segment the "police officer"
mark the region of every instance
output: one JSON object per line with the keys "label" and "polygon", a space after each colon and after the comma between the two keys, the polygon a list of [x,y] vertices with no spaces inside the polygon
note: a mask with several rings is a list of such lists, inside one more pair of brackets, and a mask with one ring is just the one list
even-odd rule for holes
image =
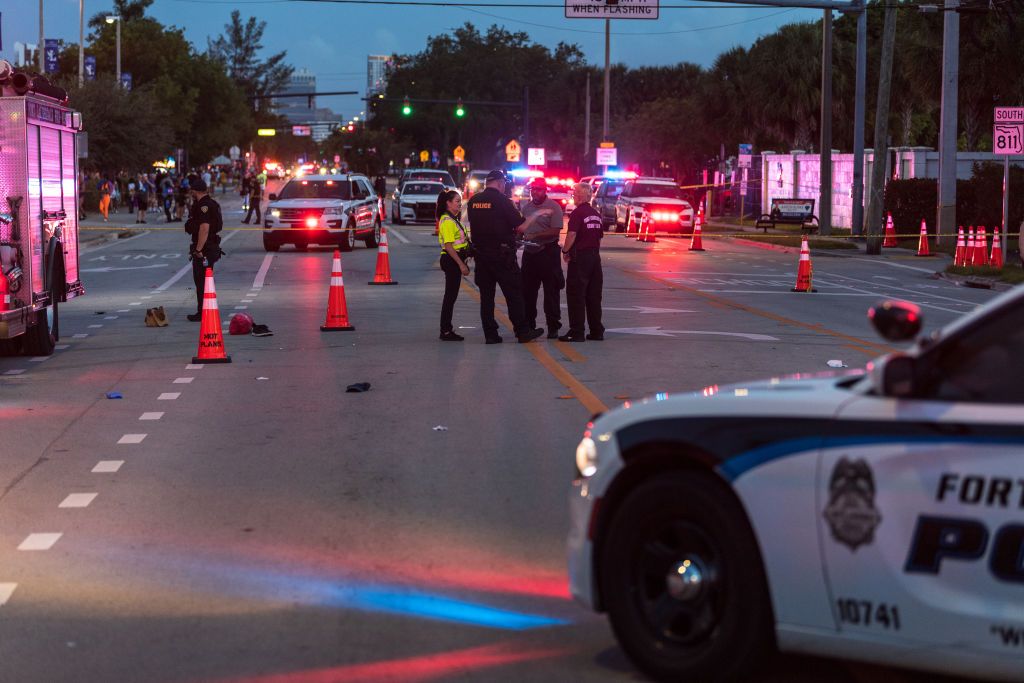
{"label": "police officer", "polygon": [[206,182],[200,177],[195,177],[189,185],[194,198],[184,230],[191,236],[190,256],[197,297],[197,312],[187,316],[188,320],[195,322],[201,321],[205,283],[205,267],[212,268],[222,254],[219,234],[223,226],[221,210],[219,205],[208,193]]}
{"label": "police officer", "polygon": [[535,327],[537,312],[537,297],[539,290],[543,284],[543,308],[546,320],[548,339],[556,339],[561,325],[560,314],[560,290],[565,286],[559,253],[559,237],[563,224],[563,212],[560,204],[547,196],[547,182],[542,178],[534,178],[528,185],[531,199],[522,205],[522,213],[528,218],[542,209],[549,214],[538,218],[524,234],[524,238],[529,242],[524,248],[522,259],[522,280],[525,317],[529,328]]}
{"label": "police officer", "polygon": [[485,178],[486,188],[472,197],[468,203],[467,212],[475,255],[475,282],[479,288],[481,320],[487,345],[502,343],[494,313],[494,298],[497,284],[501,287],[519,343],[530,342],[543,334],[543,330],[532,328],[525,317],[521,286],[521,275],[516,259],[516,234],[524,232],[543,213],[539,210],[526,220],[504,193],[506,183],[503,171],[494,169]]}
{"label": "police officer", "polygon": [[[599,341],[604,339],[604,328],[601,321],[601,302],[603,279],[599,248],[603,232],[601,215],[591,206],[592,188],[588,183],[577,183],[572,190],[576,208],[570,215],[567,235],[562,250],[564,258],[568,264],[567,277],[567,297],[569,324],[568,333],[559,337],[560,341],[570,342]],[[590,333],[584,336],[585,324],[589,325]]]}

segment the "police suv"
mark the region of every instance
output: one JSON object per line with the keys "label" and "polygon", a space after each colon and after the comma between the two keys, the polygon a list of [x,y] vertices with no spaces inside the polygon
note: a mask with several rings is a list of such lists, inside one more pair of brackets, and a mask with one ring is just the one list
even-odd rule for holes
{"label": "police suv", "polygon": [[378,199],[368,178],[360,174],[299,175],[290,179],[278,193],[269,195],[269,202],[264,218],[263,244],[266,251],[278,251],[282,244],[293,244],[302,251],[312,244],[336,246],[345,251],[353,249],[358,240],[363,240],[367,247],[374,248],[378,245],[381,233],[381,218],[378,208]]}
{"label": "police suv", "polygon": [[[814,377],[800,376],[704,390],[694,395],[660,395],[604,413],[590,422],[576,453],[577,474],[572,487],[569,565],[572,594],[593,609],[607,612],[619,643],[640,669],[661,680],[729,680],[740,676],[773,648],[1001,680],[1024,679],[1024,289],[1019,286],[936,333],[920,338],[909,351],[884,355],[860,371]],[[919,308],[904,302],[885,302],[868,313],[880,334],[893,341],[913,340],[922,325]]]}

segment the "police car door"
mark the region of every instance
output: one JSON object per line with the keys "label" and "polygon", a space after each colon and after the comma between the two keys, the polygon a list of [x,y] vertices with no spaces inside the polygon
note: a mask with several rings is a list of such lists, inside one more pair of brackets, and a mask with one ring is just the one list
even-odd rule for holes
{"label": "police car door", "polygon": [[824,553],[837,627],[846,637],[914,647],[899,655],[903,662],[934,666],[954,660],[998,668],[1017,681],[1024,678],[1024,358],[1024,296],[1016,299],[1017,306],[1005,306],[922,351],[916,360],[914,399],[861,395],[840,409],[837,435],[825,441],[819,485],[820,515]]}

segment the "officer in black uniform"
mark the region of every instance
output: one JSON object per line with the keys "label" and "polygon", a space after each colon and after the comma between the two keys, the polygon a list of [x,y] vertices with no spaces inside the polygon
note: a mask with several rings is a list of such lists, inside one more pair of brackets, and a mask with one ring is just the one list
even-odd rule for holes
{"label": "officer in black uniform", "polygon": [[[570,215],[567,235],[562,249],[564,258],[568,264],[566,279],[569,326],[568,333],[559,337],[560,341],[567,342],[602,341],[604,337],[601,303],[603,284],[603,275],[600,256],[600,242],[603,236],[602,216],[591,206],[592,188],[588,183],[579,183],[573,187],[573,196],[576,207]],[[589,325],[589,334],[584,335],[585,323]]]}
{"label": "officer in black uniform", "polygon": [[220,205],[208,193],[208,189],[201,177],[196,177],[189,183],[194,199],[184,228],[191,238],[190,256],[197,297],[197,312],[187,316],[188,320],[195,322],[201,322],[205,284],[205,267],[212,268],[223,253],[220,248],[220,235],[223,225]]}
{"label": "officer in black uniform", "polygon": [[[472,197],[466,206],[475,257],[475,282],[479,288],[481,317],[486,344],[502,343],[494,313],[494,299],[497,284],[501,287],[518,341],[525,344],[543,335],[543,329],[527,327],[522,296],[520,271],[516,259],[516,234],[524,232],[533,221],[524,218],[504,192],[506,179],[502,170],[493,170],[487,176],[485,189]],[[534,217],[541,216],[539,211]]]}

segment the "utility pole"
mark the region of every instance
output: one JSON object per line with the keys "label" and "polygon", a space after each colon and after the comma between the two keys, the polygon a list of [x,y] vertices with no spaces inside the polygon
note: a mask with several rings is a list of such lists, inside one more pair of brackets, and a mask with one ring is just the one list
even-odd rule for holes
{"label": "utility pole", "polygon": [[586,76],[585,107],[585,131],[583,157],[585,166],[589,153],[590,146],[591,104],[590,88],[591,84],[590,74],[589,69]]}
{"label": "utility pole", "polygon": [[602,141],[609,141],[610,129],[610,19],[605,19],[605,52],[604,75],[603,102],[603,110]]}
{"label": "utility pole", "polygon": [[957,129],[958,111],[959,13],[959,0],[945,0],[943,51],[943,62],[939,146],[939,169],[937,213],[936,218],[936,243],[940,243],[944,233],[954,234],[956,230]]}
{"label": "utility pole", "polygon": [[881,228],[888,146],[888,122],[893,58],[896,27],[896,12],[894,4],[890,2],[885,7],[879,79],[874,138],[874,151],[866,231],[867,236],[866,253],[870,255],[879,255],[881,251]]}
{"label": "utility pole", "polygon": [[43,0],[39,0],[39,36],[37,49],[38,63],[38,69],[40,74],[45,74],[45,52],[44,23]]}
{"label": "utility pole", "polygon": [[832,135],[832,9],[823,9],[822,30],[821,101],[819,191],[820,202],[819,211],[819,231],[822,236],[831,234],[832,212],[832,162],[831,157]]}
{"label": "utility pole", "polygon": [[80,89],[84,83],[84,0],[79,0],[79,14],[80,24],[79,28],[78,71],[78,85]]}
{"label": "utility pole", "polygon": [[862,235],[864,231],[864,143],[867,56],[866,42],[867,38],[867,9],[862,1],[857,20],[857,33],[855,82],[854,141],[854,159],[852,203],[852,235]]}

